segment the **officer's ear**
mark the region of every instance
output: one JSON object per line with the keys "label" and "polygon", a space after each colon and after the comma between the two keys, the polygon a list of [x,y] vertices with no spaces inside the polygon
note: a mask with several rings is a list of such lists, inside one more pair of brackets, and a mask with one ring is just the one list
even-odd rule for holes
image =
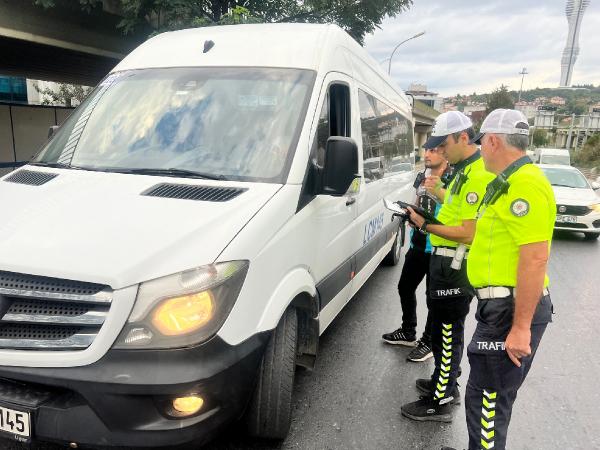
{"label": "officer's ear", "polygon": [[488,137],[488,144],[490,148],[494,151],[496,151],[500,149],[504,144],[504,142],[501,137],[495,134],[489,134]]}

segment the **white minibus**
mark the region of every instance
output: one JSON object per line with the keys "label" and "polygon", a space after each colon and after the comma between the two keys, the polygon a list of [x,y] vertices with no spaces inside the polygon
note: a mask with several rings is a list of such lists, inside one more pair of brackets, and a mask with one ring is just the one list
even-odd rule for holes
{"label": "white minibus", "polygon": [[0,434],[21,441],[51,441],[79,446],[165,446],[206,441],[227,423],[243,417],[251,436],[284,439],[290,424],[292,390],[296,366],[314,367],[319,337],[384,259],[393,265],[399,261],[404,228],[384,207],[383,198],[412,200],[414,172],[414,124],[408,99],[358,43],[336,25],[260,24],[191,29],[161,34],[139,46],[110,72],[26,166],[0,179],[3,218],[0,225],[0,406],[4,419]]}

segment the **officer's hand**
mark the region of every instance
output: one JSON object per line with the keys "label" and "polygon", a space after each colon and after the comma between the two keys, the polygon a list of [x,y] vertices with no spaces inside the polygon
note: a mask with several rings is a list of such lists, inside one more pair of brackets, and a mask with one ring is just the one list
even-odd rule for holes
{"label": "officer's hand", "polygon": [[424,225],[425,219],[414,211],[411,207],[407,207],[407,209],[410,215],[410,221],[416,228],[420,228]]}
{"label": "officer's hand", "polygon": [[507,337],[505,343],[505,348],[509,357],[517,367],[521,367],[520,359],[531,354],[531,349],[530,345],[531,339],[531,333],[530,329],[518,329],[512,328]]}
{"label": "officer's hand", "polygon": [[436,191],[443,185],[439,176],[428,176],[425,180],[423,184],[423,187],[431,194],[436,195]]}

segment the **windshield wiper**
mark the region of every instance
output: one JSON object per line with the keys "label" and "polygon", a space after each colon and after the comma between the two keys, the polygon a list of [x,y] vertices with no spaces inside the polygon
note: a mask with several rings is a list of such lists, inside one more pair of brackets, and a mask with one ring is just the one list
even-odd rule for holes
{"label": "windshield wiper", "polygon": [[96,170],[92,168],[91,168],[75,166],[68,164],[56,162],[29,162],[28,164],[30,165],[44,167],[57,168],[77,170]]}
{"label": "windshield wiper", "polygon": [[178,177],[197,178],[215,180],[228,180],[224,175],[215,175],[191,170],[172,168],[167,169],[153,168],[138,168],[136,169],[114,169],[114,171],[119,172],[137,174],[150,175],[165,176]]}
{"label": "windshield wiper", "polygon": [[70,168],[71,166],[67,164],[63,163],[53,162],[30,162],[27,164],[31,165],[44,167],[59,168]]}
{"label": "windshield wiper", "polygon": [[562,187],[573,188],[577,188],[576,186],[560,184],[553,184],[553,186]]}

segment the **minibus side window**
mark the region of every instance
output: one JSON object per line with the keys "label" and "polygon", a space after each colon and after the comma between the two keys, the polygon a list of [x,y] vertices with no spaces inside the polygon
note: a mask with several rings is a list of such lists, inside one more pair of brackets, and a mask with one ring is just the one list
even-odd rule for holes
{"label": "minibus side window", "polygon": [[329,95],[327,92],[322,106],[318,122],[314,144],[316,147],[316,154],[317,164],[323,168],[326,143],[330,135],[329,126]]}
{"label": "minibus side window", "polygon": [[327,140],[331,136],[335,136],[350,137],[350,122],[351,118],[350,103],[350,91],[348,86],[343,84],[332,84],[329,86],[321,107],[316,130],[311,149],[310,159],[307,170],[307,175],[304,181],[297,209],[297,213],[315,198],[314,189],[317,175],[313,165],[315,164],[322,168],[324,164]]}
{"label": "minibus side window", "polygon": [[378,115],[376,109],[376,104],[377,100],[372,96],[359,89],[359,96],[358,94],[360,113],[362,142],[363,146],[363,169],[365,182],[369,183],[383,177],[383,169],[380,140],[378,126]]}
{"label": "minibus side window", "polygon": [[413,147],[413,134],[410,121],[401,114],[383,102],[359,89],[359,99],[363,147],[364,171],[364,178],[367,183],[389,176],[404,172],[413,170],[413,162],[411,154]]}
{"label": "minibus side window", "polygon": [[335,136],[350,137],[350,92],[348,86],[340,84],[331,84],[324,100],[319,117],[315,138],[313,142],[313,157],[316,158],[317,164],[322,167],[324,163],[324,159],[327,140],[330,136]]}

